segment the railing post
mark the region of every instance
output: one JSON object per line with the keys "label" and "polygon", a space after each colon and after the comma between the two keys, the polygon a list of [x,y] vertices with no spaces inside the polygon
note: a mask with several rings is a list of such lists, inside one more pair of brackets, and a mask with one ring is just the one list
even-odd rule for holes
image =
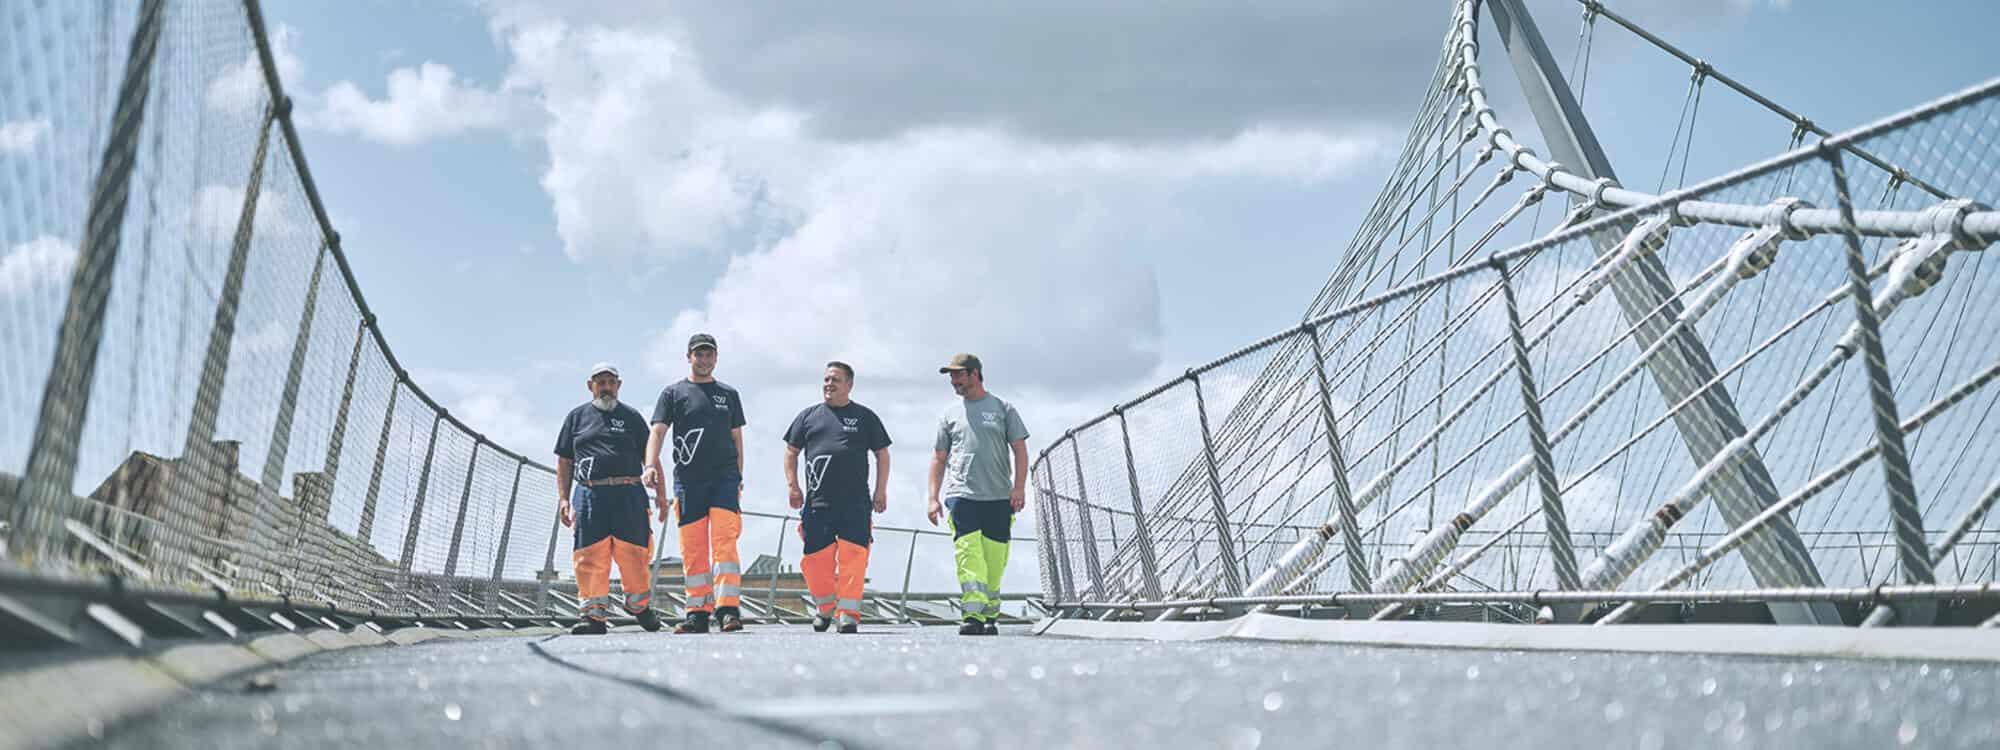
{"label": "railing post", "polygon": [[899,608],[903,620],[906,624],[914,622],[914,618],[910,616],[908,605],[914,562],[914,556],[919,537],[919,531],[911,528],[910,533],[911,537],[909,549],[906,559],[906,565]]}
{"label": "railing post", "polygon": [[[563,527],[559,505],[556,512],[552,513],[551,528],[546,546],[544,568],[538,572],[537,578],[540,583],[536,598],[537,616],[546,613],[549,591],[557,579],[558,573],[554,567],[555,555],[560,533]],[[657,583],[657,575],[653,580]]]}
{"label": "railing post", "polygon": [[1091,593],[1101,596],[1107,592],[1100,564],[1098,542],[1090,515],[1091,507],[1088,500],[1088,494],[1081,466],[1081,457],[1078,442],[1073,433],[1069,437],[1069,442],[1072,448],[1073,464],[1078,482],[1078,496],[1077,503],[1080,520],[1080,532],[1084,538],[1083,550],[1087,572],[1092,589]]}
{"label": "railing post", "polygon": [[1534,379],[1516,296],[1506,262],[1496,256],[1490,264],[1499,275],[1515,368],[1523,402],[1525,424],[1533,457],[1535,476],[1539,487],[1549,548],[1558,586],[1563,590],[1577,590],[1580,579],[1540,403],[1538,388]]}
{"label": "railing post", "polygon": [[[1924,530],[1924,520],[1916,499],[1909,458],[1881,338],[1880,324],[1867,274],[1867,265],[1854,224],[1854,212],[1843,160],[1839,149],[1822,145],[1822,153],[1832,170],[1845,244],[1850,298],[1853,303],[1874,419],[1875,433],[1903,581],[1914,585],[1935,583],[1935,572]],[[1936,602],[1912,601],[1898,603],[1893,611],[1902,625],[1929,625],[1936,615]]]}
{"label": "railing post", "polygon": [[[1357,518],[1358,512],[1353,501],[1342,444],[1340,440],[1329,386],[1324,367],[1325,354],[1316,328],[1307,325],[1301,327],[1301,333],[1310,343],[1323,426],[1327,439],[1334,497],[1344,552],[1350,577],[1350,591],[1369,592],[1371,583]],[[1369,609],[1360,605],[1351,605],[1352,609]]]}
{"label": "railing post", "polygon": [[[190,517],[189,503],[199,502],[205,510],[221,514],[227,510],[213,505],[219,488],[226,491],[234,480],[234,471],[221,466],[213,443],[236,326],[237,313],[253,234],[271,128],[276,110],[276,106],[266,109],[231,247],[231,253],[212,320],[181,459],[168,493],[169,527],[188,534],[200,520]],[[178,552],[168,550],[163,562],[178,563]]]}
{"label": "railing post", "polygon": [[1234,595],[1242,593],[1244,573],[1240,567],[1244,562],[1237,556],[1232,530],[1228,518],[1228,510],[1221,486],[1213,442],[1200,379],[1191,369],[1186,378],[1194,387],[1205,462],[1211,493],[1217,535],[1220,567],[1223,574],[1224,593]]}
{"label": "railing post", "polygon": [[497,595],[504,573],[504,569],[511,540],[511,532],[518,502],[521,477],[526,463],[525,459],[518,459],[514,476],[497,546],[495,558],[490,580],[492,588],[486,604],[489,613],[497,608]]}
{"label": "railing post", "polygon": [[86,217],[82,240],[39,409],[25,472],[13,500],[10,550],[17,559],[31,564],[53,552],[58,528],[72,501],[78,445],[85,422],[107,305],[112,289],[137,146],[151,85],[151,73],[160,32],[163,0],[144,1],[129,46],[127,62]]}
{"label": "railing post", "polygon": [[1134,532],[1138,546],[1143,575],[1142,587],[1144,595],[1153,600],[1159,600],[1162,596],[1153,537],[1146,516],[1124,409],[1120,406],[1114,409],[1118,421],[1131,496],[1131,501],[1134,520]]}
{"label": "railing post", "polygon": [[1055,542],[1051,551],[1055,569],[1058,599],[1074,598],[1078,593],[1074,585],[1067,545],[1066,530],[1061,520],[1060,499],[1057,494],[1052,468],[1047,461],[1049,454],[1045,453],[1043,462],[1044,496],[1048,501],[1039,505],[1038,510],[1046,512],[1050,529],[1049,537]]}
{"label": "railing post", "polygon": [[484,435],[475,435],[475,442],[471,458],[469,462],[454,525],[444,570],[445,576],[457,577],[457,565],[473,481],[476,471],[480,450],[486,443]]}
{"label": "railing post", "polygon": [[372,546],[371,539],[372,529],[377,508],[382,475],[394,423],[394,415],[401,390],[407,379],[407,375],[399,370],[396,378],[391,384],[391,396],[388,402],[373,463],[373,468],[365,495],[356,537],[364,543]]}
{"label": "railing post", "polygon": [[[767,595],[766,602],[773,620],[782,624],[784,620],[781,612],[777,609],[778,605],[776,592],[777,584],[777,574],[773,572],[767,576]],[[789,527],[790,517],[786,515],[781,521],[775,555],[779,561],[779,568],[782,569],[783,551],[785,544],[785,532]]]}
{"label": "railing post", "polygon": [[[279,400],[252,513],[253,538],[257,544],[270,546],[258,552],[269,552],[274,558],[286,544],[277,539],[273,503],[282,497],[283,468],[287,458],[298,392],[310,344],[320,282],[328,252],[328,245],[323,241],[315,259]],[[295,565],[303,558],[302,540],[310,526],[320,520],[309,518],[295,487],[293,502],[298,508],[296,528],[290,543]]]}
{"label": "railing post", "polygon": [[413,558],[420,532],[423,513],[427,500],[427,490],[432,468],[438,433],[444,422],[445,416],[444,412],[438,412],[434,418],[418,483],[412,503],[398,565],[401,572],[408,575],[413,569]]}
{"label": "railing post", "polygon": [[362,353],[367,331],[372,322],[372,315],[364,315],[356,327],[355,339],[335,416],[323,465],[323,471],[330,491],[337,480],[339,466],[344,448],[344,440]]}

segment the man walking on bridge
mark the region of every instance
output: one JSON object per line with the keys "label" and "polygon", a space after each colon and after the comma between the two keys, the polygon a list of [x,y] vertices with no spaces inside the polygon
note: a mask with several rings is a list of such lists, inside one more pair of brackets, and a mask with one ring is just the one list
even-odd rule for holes
{"label": "man walking on bridge", "polygon": [[928,518],[934,526],[946,513],[954,536],[955,559],[964,616],[960,635],[998,635],[999,591],[1008,557],[1012,516],[1025,506],[1028,431],[1014,406],[985,390],[981,360],[972,354],[957,354],[938,372],[949,375],[952,388],[961,398],[948,406],[939,421],[929,476]]}
{"label": "man walking on bridge", "polygon": [[583,619],[570,632],[580,635],[606,634],[610,603],[608,574],[615,562],[625,594],[625,607],[648,632],[662,627],[657,611],[651,607],[651,526],[647,511],[647,497],[640,478],[640,452],[645,447],[642,415],[616,398],[621,385],[618,369],[607,362],[594,365],[586,385],[593,400],[573,409],[564,420],[555,447],[560,521],[575,528],[573,561]]}
{"label": "man walking on bridge", "polygon": [[713,378],[718,355],[715,337],[701,332],[690,338],[687,350],[691,376],[662,390],[652,414],[650,436],[645,449],[644,481],[665,497],[659,459],[670,430],[675,463],[672,496],[677,502],[686,597],[686,616],[675,633],[705,633],[709,629],[711,612],[720,631],[731,632],[742,630],[740,610],[741,569],[737,543],[742,528],[740,502],[742,472],[741,431],[746,422],[739,392]]}
{"label": "man walking on bridge", "polygon": [[[870,512],[883,513],[887,506],[886,486],[890,467],[888,447],[892,443],[882,422],[872,410],[850,400],[854,374],[850,365],[839,361],[828,362],[823,375],[823,402],[800,411],[786,432],[785,474],[791,508],[801,509],[800,531],[805,549],[800,566],[816,610],[812,628],[822,633],[837,619],[839,633],[857,633],[872,531]],[[871,500],[867,476],[869,453],[875,456],[875,485]],[[799,458],[802,451],[806,459],[806,489],[799,486]]]}

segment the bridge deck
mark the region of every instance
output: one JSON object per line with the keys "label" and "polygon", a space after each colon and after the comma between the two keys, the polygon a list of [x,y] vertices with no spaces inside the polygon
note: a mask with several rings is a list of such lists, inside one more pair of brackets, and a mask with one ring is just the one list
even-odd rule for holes
{"label": "bridge deck", "polygon": [[112,747],[537,746],[695,740],[725,747],[811,746],[828,740],[845,747],[1102,747],[1106,746],[1273,747],[1345,745],[1440,746],[1481,738],[1534,747],[1669,747],[1715,745],[1991,747],[2000,740],[2000,667],[1991,664],[1409,649],[1226,642],[1165,643],[1029,637],[961,638],[949,630],[882,626],[849,638],[772,625],[738,635],[676,636],[620,631],[604,637],[496,638],[356,649],[313,656],[278,671],[274,691],[247,693],[240,682],[207,688],[193,698],[111,731]]}

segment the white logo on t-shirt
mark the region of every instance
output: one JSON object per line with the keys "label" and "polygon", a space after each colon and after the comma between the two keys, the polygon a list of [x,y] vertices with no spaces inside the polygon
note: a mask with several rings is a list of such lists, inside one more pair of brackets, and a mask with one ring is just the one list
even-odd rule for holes
{"label": "white logo on t-shirt", "polygon": [[688,431],[675,441],[674,456],[677,463],[684,466],[690,464],[695,455],[706,428],[699,428]]}
{"label": "white logo on t-shirt", "polygon": [[843,424],[843,432],[858,432],[858,417],[847,417],[840,420]]}
{"label": "white logo on t-shirt", "polygon": [[811,491],[819,491],[826,469],[830,463],[831,454],[811,457],[808,467],[808,483]]}

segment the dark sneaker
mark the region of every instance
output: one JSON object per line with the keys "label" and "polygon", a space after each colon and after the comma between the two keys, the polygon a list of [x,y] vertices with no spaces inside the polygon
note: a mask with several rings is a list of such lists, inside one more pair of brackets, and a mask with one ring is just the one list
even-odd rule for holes
{"label": "dark sneaker", "polygon": [[608,628],[604,620],[586,619],[571,627],[570,635],[602,635],[608,633]]}
{"label": "dark sneaker", "polygon": [[982,632],[983,635],[999,635],[999,629],[996,621],[989,621],[984,624]]}
{"label": "dark sneaker", "polygon": [[812,620],[812,629],[816,632],[826,632],[832,624],[832,620],[829,616],[819,613],[815,613]]}
{"label": "dark sneaker", "polygon": [[743,626],[740,615],[740,611],[735,607],[719,607],[716,613],[716,620],[722,632],[737,632],[742,630]]}
{"label": "dark sneaker", "polygon": [[850,622],[848,623],[844,623],[839,626],[837,633],[842,634],[854,634],[858,633],[858,624]]}
{"label": "dark sneaker", "polygon": [[958,631],[961,636],[980,635],[984,635],[984,625],[978,618],[967,616]]}
{"label": "dark sneaker", "polygon": [[635,614],[638,624],[645,630],[649,632],[656,632],[661,629],[662,624],[658,611],[650,607]]}
{"label": "dark sneaker", "polygon": [[674,633],[679,634],[691,634],[708,633],[710,613],[703,611],[688,613],[687,618],[675,628]]}

